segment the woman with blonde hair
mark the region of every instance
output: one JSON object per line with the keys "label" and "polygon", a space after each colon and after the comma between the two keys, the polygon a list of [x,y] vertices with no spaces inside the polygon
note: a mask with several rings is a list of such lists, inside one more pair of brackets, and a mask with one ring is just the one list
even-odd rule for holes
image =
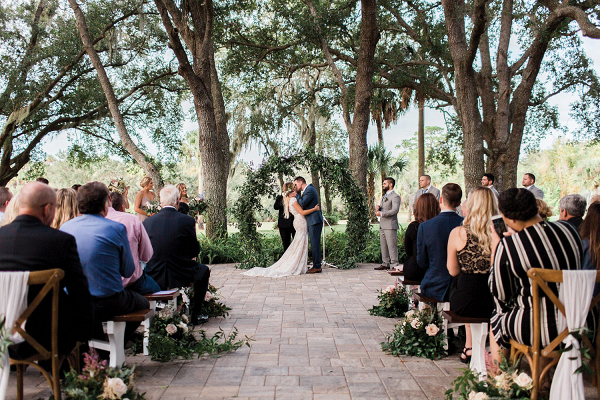
{"label": "woman with blonde hair", "polygon": [[51,225],[52,228],[58,229],[66,222],[78,216],[79,212],[76,198],[77,192],[71,188],[64,188],[57,191],[57,204],[54,219]]}
{"label": "woman with blonde hair", "polygon": [[134,209],[136,212],[138,217],[142,222],[149,217],[146,211],[142,208],[148,204],[155,199],[156,195],[152,190],[153,188],[153,183],[152,178],[146,176],[141,180],[140,185],[143,188],[137,193],[134,204]]}
{"label": "woman with blonde hair", "polygon": [[5,210],[5,214],[0,224],[0,227],[10,224],[19,214],[19,194],[13,196],[7,205]]}
{"label": "woman with blonde hair", "polygon": [[189,205],[188,206],[189,201],[187,193],[187,188],[186,184],[182,182],[177,184],[176,187],[179,191],[180,197],[180,201],[178,207],[178,211],[181,213],[188,215],[190,210]]}
{"label": "woman with blonde hair", "polygon": [[538,209],[538,213],[542,219],[547,221],[553,214],[553,210],[552,209],[544,200],[540,199],[536,199],[536,201]]}
{"label": "woman with blonde hair", "polygon": [[[488,285],[488,279],[491,267],[492,229],[493,230],[492,216],[499,214],[496,196],[489,188],[481,186],[474,189],[470,194],[467,201],[467,214],[461,226],[453,229],[449,237],[447,267],[450,274],[454,277],[450,287],[450,307],[457,315],[476,318],[487,318],[491,316],[494,304]],[[471,355],[472,340],[470,326],[465,324],[466,334],[465,347],[460,358],[462,362],[469,363]]]}

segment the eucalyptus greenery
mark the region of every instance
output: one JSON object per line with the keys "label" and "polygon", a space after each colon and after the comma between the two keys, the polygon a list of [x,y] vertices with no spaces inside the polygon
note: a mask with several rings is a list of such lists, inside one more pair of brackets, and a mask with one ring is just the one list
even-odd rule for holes
{"label": "eucalyptus greenery", "polygon": [[319,170],[324,181],[330,182],[332,192],[341,196],[348,211],[349,218],[346,232],[348,239],[342,254],[335,254],[336,258],[342,260],[336,265],[341,269],[347,269],[354,268],[359,261],[366,244],[369,231],[368,208],[365,194],[356,183],[344,161],[331,158],[316,154],[309,148],[297,154],[284,157],[272,156],[267,160],[256,170],[247,169],[245,183],[240,189],[240,195],[232,209],[232,214],[240,231],[241,241],[239,251],[242,256],[242,261],[237,268],[246,269],[257,267],[267,267],[274,262],[271,254],[266,254],[261,245],[261,235],[256,228],[259,223],[254,215],[263,209],[259,197],[268,195],[274,198],[281,191],[275,179],[278,175],[293,178],[294,170],[300,167],[307,167],[312,170]]}
{"label": "eucalyptus greenery", "polygon": [[4,325],[6,324],[5,317],[6,316],[2,315],[0,317],[0,355],[5,354],[8,348],[13,342],[7,338],[10,336],[10,330]]}

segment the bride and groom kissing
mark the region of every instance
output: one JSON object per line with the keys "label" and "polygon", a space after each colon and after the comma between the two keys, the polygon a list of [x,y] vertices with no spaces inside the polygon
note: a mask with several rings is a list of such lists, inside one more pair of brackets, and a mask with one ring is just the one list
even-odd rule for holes
{"label": "bride and groom kissing", "polygon": [[[293,241],[280,259],[274,264],[267,268],[255,267],[242,274],[250,276],[281,277],[304,274],[321,273],[321,250],[320,246],[323,223],[323,217],[318,204],[318,192],[312,184],[307,185],[306,180],[299,175],[291,182],[284,184],[283,191],[283,209],[285,217],[289,218],[290,214],[294,216],[293,225],[296,232]],[[313,268],[308,269],[307,265],[308,253],[308,244],[309,238],[312,249]]]}

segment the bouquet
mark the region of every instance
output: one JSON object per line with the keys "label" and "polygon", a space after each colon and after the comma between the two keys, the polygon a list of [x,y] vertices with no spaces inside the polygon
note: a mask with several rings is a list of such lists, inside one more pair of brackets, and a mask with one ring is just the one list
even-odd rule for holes
{"label": "bouquet", "polygon": [[120,177],[116,179],[111,179],[111,181],[108,186],[109,192],[115,192],[121,194],[125,194],[125,193],[129,188],[122,177]]}
{"label": "bouquet", "polygon": [[116,399],[121,399],[138,400],[145,399],[145,394],[139,394],[136,389],[134,383],[134,375],[135,367],[130,369],[126,368],[112,368],[106,367],[106,360],[100,360],[98,355],[93,349],[88,353],[84,353],[84,367],[81,375],[72,369],[65,375],[65,379],[61,387],[67,398],[77,400]]}
{"label": "bouquet", "polygon": [[408,293],[404,286],[391,285],[380,291],[378,298],[380,302],[379,304],[372,307],[369,311],[370,314],[389,318],[398,318],[403,317],[408,310],[410,301]]}
{"label": "bouquet", "polygon": [[161,209],[162,208],[158,199],[154,199],[156,200],[151,201],[146,205],[141,207],[149,216],[152,215],[157,214]]}
{"label": "bouquet", "polygon": [[500,365],[500,374],[492,378],[488,376],[487,379],[480,381],[479,377],[476,373],[469,369],[465,369],[464,373],[452,382],[453,387],[446,392],[446,400],[452,400],[454,394],[457,394],[459,400],[474,400],[497,399],[530,399],[531,391],[533,387],[533,381],[531,377],[524,372],[519,372],[518,368],[518,364],[510,365],[503,357],[503,361]]}
{"label": "bouquet", "polygon": [[425,357],[431,359],[437,359],[446,355],[444,344],[445,335],[441,328],[442,326],[442,318],[436,308],[426,308],[420,311],[414,309],[407,312],[402,320],[397,324],[393,333],[387,335],[386,342],[381,343],[383,351],[389,352],[395,356],[402,355]]}
{"label": "bouquet", "polygon": [[199,215],[203,214],[205,212],[209,205],[207,201],[205,201],[203,197],[198,196],[191,200],[190,200],[188,204],[189,208],[189,215],[195,218]]}

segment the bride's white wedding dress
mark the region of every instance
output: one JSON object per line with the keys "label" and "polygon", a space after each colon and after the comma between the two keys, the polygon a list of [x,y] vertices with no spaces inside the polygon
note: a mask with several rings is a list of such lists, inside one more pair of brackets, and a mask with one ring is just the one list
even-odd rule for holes
{"label": "bride's white wedding dress", "polygon": [[298,200],[291,198],[289,204],[289,211],[294,217],[293,225],[296,232],[294,237],[290,245],[287,250],[277,262],[268,268],[255,267],[243,273],[243,275],[252,276],[277,277],[281,277],[304,274],[307,270],[308,244],[308,238],[307,223],[305,217],[296,210],[293,205]]}

